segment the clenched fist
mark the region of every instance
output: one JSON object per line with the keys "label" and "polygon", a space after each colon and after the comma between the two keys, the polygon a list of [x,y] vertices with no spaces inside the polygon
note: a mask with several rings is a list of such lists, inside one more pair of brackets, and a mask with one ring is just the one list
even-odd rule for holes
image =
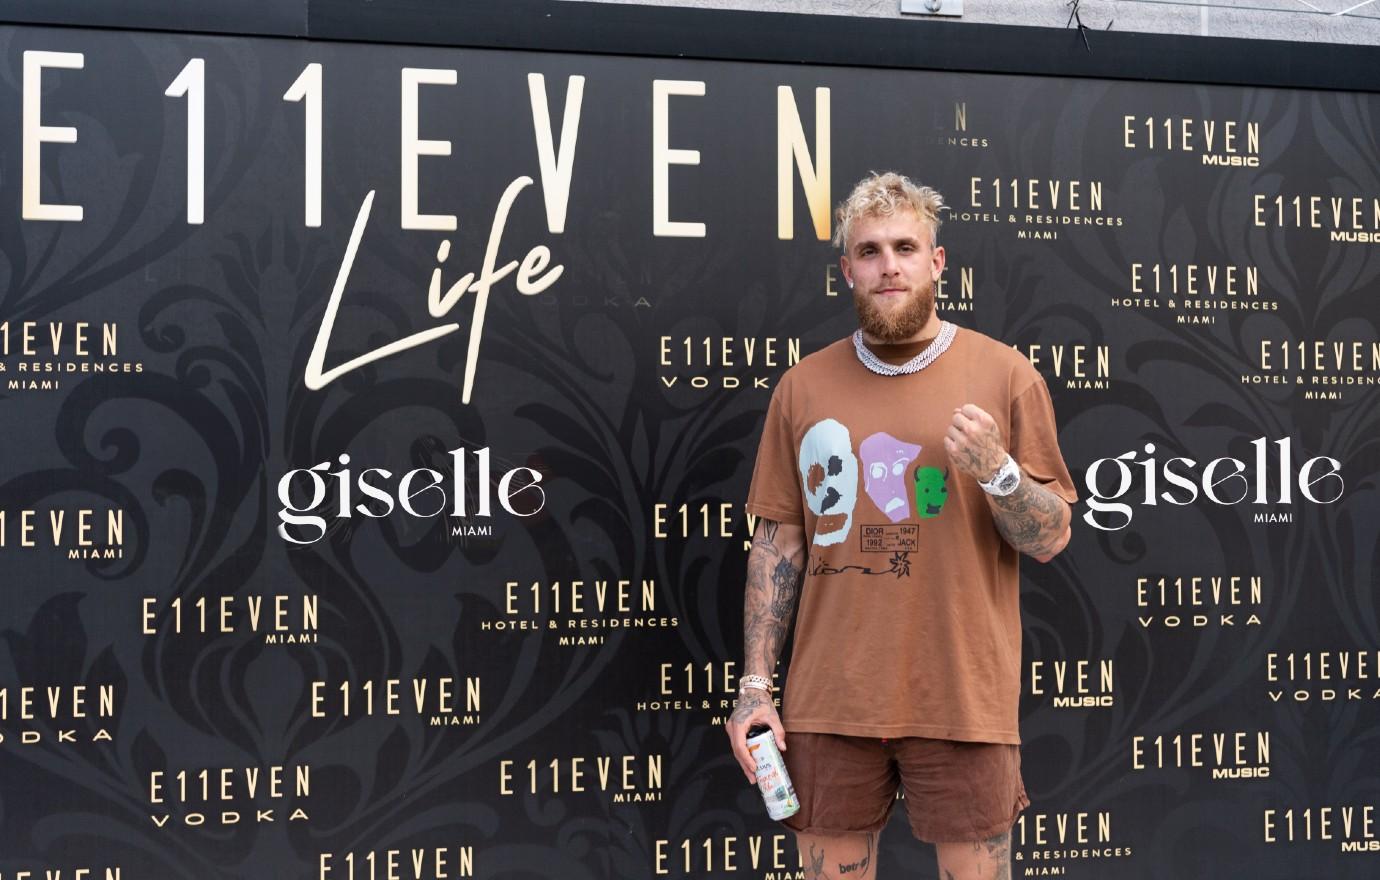
{"label": "clenched fist", "polygon": [[954,411],[952,422],[946,433],[944,445],[951,462],[958,470],[981,482],[990,481],[996,474],[1007,456],[997,424],[991,415],[976,405],[966,404]]}

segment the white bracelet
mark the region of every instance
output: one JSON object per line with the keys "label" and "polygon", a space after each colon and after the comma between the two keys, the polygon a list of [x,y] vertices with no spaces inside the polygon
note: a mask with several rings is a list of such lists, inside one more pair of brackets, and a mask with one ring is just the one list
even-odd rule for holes
{"label": "white bracelet", "polygon": [[741,677],[739,681],[739,691],[749,689],[753,689],[771,692],[772,688],[772,683],[771,679],[765,676],[757,675],[747,675]]}

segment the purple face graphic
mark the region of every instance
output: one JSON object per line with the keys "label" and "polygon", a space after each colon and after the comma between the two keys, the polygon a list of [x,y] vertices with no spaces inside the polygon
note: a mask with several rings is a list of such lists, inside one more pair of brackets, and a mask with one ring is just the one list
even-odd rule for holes
{"label": "purple face graphic", "polygon": [[900,522],[910,515],[910,504],[905,477],[907,467],[921,451],[921,445],[904,442],[884,432],[878,432],[863,440],[859,448],[864,474],[866,492],[877,507],[894,523]]}

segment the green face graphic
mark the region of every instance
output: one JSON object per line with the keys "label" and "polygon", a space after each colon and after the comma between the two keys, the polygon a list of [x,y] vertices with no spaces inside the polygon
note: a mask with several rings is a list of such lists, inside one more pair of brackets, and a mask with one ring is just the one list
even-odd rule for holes
{"label": "green face graphic", "polygon": [[934,467],[921,467],[915,471],[915,496],[917,513],[920,518],[933,518],[939,515],[947,499],[946,479],[948,474]]}

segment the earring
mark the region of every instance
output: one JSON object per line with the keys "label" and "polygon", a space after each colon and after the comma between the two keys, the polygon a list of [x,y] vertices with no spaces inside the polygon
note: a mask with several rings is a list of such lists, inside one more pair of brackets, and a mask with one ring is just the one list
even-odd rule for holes
{"label": "earring", "polygon": [[847,279],[846,284],[847,282],[847,286],[851,289],[854,287],[854,283],[851,279]]}

